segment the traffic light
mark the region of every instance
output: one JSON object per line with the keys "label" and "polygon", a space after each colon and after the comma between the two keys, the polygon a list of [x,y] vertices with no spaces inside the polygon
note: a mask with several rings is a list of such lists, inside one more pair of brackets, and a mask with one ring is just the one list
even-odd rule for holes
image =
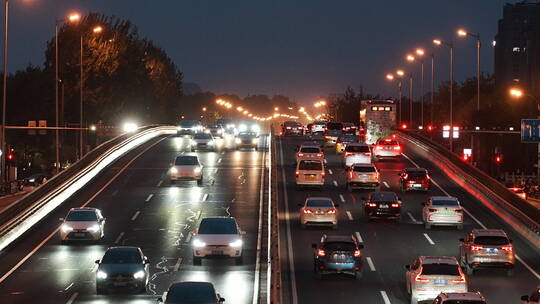
{"label": "traffic light", "polygon": [[496,155],[495,160],[495,162],[499,164],[500,163],[501,163],[503,159],[502,156],[503,155]]}
{"label": "traffic light", "polygon": [[406,123],[403,123],[401,126],[402,129],[407,129],[408,127]]}

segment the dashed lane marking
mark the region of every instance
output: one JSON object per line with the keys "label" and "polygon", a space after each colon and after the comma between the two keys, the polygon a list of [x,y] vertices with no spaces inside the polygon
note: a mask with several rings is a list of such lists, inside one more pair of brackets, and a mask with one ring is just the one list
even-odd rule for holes
{"label": "dashed lane marking", "polygon": [[424,236],[431,245],[435,245],[435,244],[432,239],[431,239],[427,233],[423,233]]}
{"label": "dashed lane marking", "polygon": [[352,222],[353,218],[351,212],[347,210],[346,213],[350,221],[351,220]]}
{"label": "dashed lane marking", "polygon": [[182,257],[178,258],[178,259],[174,267],[174,272],[178,272],[179,269],[181,265],[182,261]]}
{"label": "dashed lane marking", "polygon": [[356,237],[358,241],[358,242],[363,243],[363,240],[359,232],[355,232]]}
{"label": "dashed lane marking", "polygon": [[145,201],[148,202],[151,200],[154,194],[149,194]]}
{"label": "dashed lane marking", "polygon": [[136,213],[132,216],[131,221],[133,221],[139,216],[140,212],[141,211],[136,211]]}
{"label": "dashed lane marking", "polygon": [[208,196],[209,196],[208,193],[205,193],[203,196],[202,200],[203,202],[207,200]]}
{"label": "dashed lane marking", "polygon": [[329,174],[332,175],[333,173],[334,172],[330,169],[328,169]]}
{"label": "dashed lane marking", "polygon": [[382,291],[381,289],[380,293],[382,297],[385,304],[391,304],[390,300],[386,292],[387,291]]}
{"label": "dashed lane marking", "polygon": [[124,232],[121,232],[118,236],[114,242],[116,244],[118,244],[124,235]]}
{"label": "dashed lane marking", "polygon": [[345,203],[345,199],[343,195],[341,193],[339,196],[342,203]]}
{"label": "dashed lane marking", "polygon": [[382,183],[384,184],[386,188],[390,188],[389,184],[385,181]]}
{"label": "dashed lane marking", "polygon": [[370,257],[366,257],[366,260],[368,264],[370,269],[372,272],[376,271],[376,269],[372,260]]}
{"label": "dashed lane marking", "polygon": [[409,217],[415,224],[419,222],[413,217],[413,215],[409,212],[407,212],[407,214]]}
{"label": "dashed lane marking", "polygon": [[75,300],[78,296],[79,295],[78,292],[75,292],[68,300],[66,303],[67,304],[71,304],[75,302]]}
{"label": "dashed lane marking", "polygon": [[338,187],[338,185],[337,181],[334,180],[333,183],[335,187]]}
{"label": "dashed lane marking", "polygon": [[161,180],[158,182],[156,187],[160,187],[162,185],[163,181]]}

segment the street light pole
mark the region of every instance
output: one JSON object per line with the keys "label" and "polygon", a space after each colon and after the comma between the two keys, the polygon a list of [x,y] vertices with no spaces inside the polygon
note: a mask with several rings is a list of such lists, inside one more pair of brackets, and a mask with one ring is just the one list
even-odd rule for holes
{"label": "street light pole", "polygon": [[477,111],[480,111],[480,78],[481,74],[480,67],[480,58],[481,42],[480,37],[481,36],[477,35]]}
{"label": "street light pole", "polygon": [[83,129],[83,97],[84,79],[83,75],[84,71],[83,66],[83,35],[81,31],[80,40],[80,110],[80,116],[80,121],[79,142],[80,146],[79,147],[79,159],[81,159],[84,155],[84,151],[83,132],[82,127]]}
{"label": "street light pole", "polygon": [[3,182],[7,181],[8,177],[6,173],[6,165],[5,158],[7,153],[6,148],[6,142],[5,133],[6,121],[7,87],[8,63],[8,18],[9,4],[8,0],[4,0],[4,24],[3,47],[3,85],[2,108],[2,116],[1,137],[0,150],[1,148],[0,163],[1,166],[0,171],[1,181]]}
{"label": "street light pole", "polygon": [[449,86],[450,94],[450,132],[451,130],[450,137],[450,151],[453,152],[453,100],[453,46],[452,44],[448,44],[448,45],[450,49],[450,88]]}
{"label": "street light pole", "polygon": [[430,112],[430,125],[433,126],[433,117],[434,97],[434,67],[435,57],[433,52],[431,55],[431,89]]}
{"label": "street light pole", "polygon": [[423,128],[424,124],[424,60],[421,60],[421,100],[421,125]]}
{"label": "street light pole", "polygon": [[399,91],[399,119],[400,125],[402,122],[402,80],[400,77],[398,85]]}
{"label": "street light pole", "polygon": [[[55,24],[55,125],[58,129],[59,125],[59,94],[58,90],[59,82],[59,65],[58,34],[59,30],[58,28],[58,24],[61,20],[57,20]],[[59,131],[57,128],[55,131],[55,174],[59,173],[60,169],[59,148]]]}
{"label": "street light pole", "polygon": [[412,73],[409,73],[409,124],[411,129],[413,125],[413,117],[412,113],[413,109],[413,78]]}

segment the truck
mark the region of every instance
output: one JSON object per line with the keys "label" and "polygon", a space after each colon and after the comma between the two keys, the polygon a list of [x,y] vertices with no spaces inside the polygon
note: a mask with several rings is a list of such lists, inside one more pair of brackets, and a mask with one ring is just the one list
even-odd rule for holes
{"label": "truck", "polygon": [[362,126],[363,125],[366,131],[366,135],[365,142],[368,144],[374,144],[378,139],[390,136],[392,131],[396,126],[396,103],[392,100],[361,100],[360,121]]}

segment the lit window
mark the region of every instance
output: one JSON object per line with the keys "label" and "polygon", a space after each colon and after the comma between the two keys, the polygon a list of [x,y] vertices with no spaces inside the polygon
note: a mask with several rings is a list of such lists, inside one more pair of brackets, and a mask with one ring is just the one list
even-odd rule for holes
{"label": "lit window", "polygon": [[372,106],[371,109],[373,111],[378,111],[378,107],[376,106]]}
{"label": "lit window", "polygon": [[387,111],[391,111],[391,107],[385,107],[384,110]]}

